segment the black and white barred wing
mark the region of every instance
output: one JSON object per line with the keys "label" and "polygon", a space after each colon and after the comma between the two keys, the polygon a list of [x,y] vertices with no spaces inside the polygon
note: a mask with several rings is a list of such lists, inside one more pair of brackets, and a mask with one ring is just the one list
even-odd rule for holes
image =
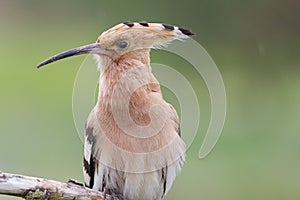
{"label": "black and white barred wing", "polygon": [[89,116],[86,124],[85,131],[84,152],[83,166],[83,170],[85,185],[90,188],[93,188],[95,183],[95,177],[97,169],[99,165],[99,162],[96,157],[97,150],[95,146],[96,146],[97,136],[97,130],[99,130],[99,126],[97,122],[95,113],[92,111]]}

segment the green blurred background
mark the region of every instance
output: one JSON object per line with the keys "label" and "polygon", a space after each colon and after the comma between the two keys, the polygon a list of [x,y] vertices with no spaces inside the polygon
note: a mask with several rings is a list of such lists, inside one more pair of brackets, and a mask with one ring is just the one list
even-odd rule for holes
{"label": "green blurred background", "polygon": [[[163,22],[191,28],[197,35],[194,39],[204,46],[216,63],[224,79],[228,101],[226,122],[221,138],[209,156],[202,160],[198,160],[198,153],[210,115],[209,95],[203,81],[198,83],[191,67],[181,67],[186,61],[162,51],[153,51],[152,56],[153,61],[173,66],[187,76],[193,83],[200,99],[201,117],[201,129],[194,142],[187,152],[187,161],[166,199],[245,200],[259,199],[264,200],[300,199],[300,104],[300,54],[300,0],[264,0],[242,1],[233,0],[227,1],[220,0],[208,1],[173,1],[169,0],[161,1],[105,1],[53,0],[49,1],[31,0],[0,0],[0,162],[0,171],[50,178],[65,181],[71,177],[83,182],[81,166],[83,147],[75,128],[72,115],[72,90],[75,77],[84,56],[66,60],[40,70],[35,69],[36,64],[48,57],[64,50],[95,41],[101,32],[120,22],[127,21],[136,21]],[[164,89],[167,100],[177,103],[168,91]],[[1,195],[0,199],[15,199]]]}

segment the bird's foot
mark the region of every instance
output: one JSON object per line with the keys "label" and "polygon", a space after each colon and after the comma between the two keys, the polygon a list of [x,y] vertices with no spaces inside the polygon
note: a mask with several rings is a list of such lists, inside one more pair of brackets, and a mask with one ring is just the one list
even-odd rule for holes
{"label": "bird's foot", "polygon": [[[105,200],[123,200],[123,198],[122,194],[119,193],[112,189],[105,188],[103,194]],[[109,194],[109,198],[108,196]]]}

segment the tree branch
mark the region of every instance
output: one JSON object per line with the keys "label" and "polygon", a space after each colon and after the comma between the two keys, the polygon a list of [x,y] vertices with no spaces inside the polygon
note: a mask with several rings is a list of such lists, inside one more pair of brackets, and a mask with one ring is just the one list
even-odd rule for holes
{"label": "tree branch", "polygon": [[42,178],[38,178],[20,175],[15,174],[3,173],[0,170],[0,194],[8,195],[12,196],[21,197],[27,200],[42,200],[46,199],[53,200],[104,200],[103,194],[99,192],[85,187],[81,184],[75,181],[71,180],[65,183],[57,181]]}

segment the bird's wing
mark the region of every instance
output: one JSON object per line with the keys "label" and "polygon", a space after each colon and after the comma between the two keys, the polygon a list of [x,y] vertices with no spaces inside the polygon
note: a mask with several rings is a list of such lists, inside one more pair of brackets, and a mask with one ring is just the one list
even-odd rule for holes
{"label": "bird's wing", "polygon": [[97,130],[96,123],[94,123],[95,119],[95,115],[93,110],[90,114],[86,124],[85,133],[84,155],[83,166],[85,185],[90,188],[93,188],[94,184],[95,172],[98,166],[98,161],[95,157],[95,148],[96,138],[95,131]]}

